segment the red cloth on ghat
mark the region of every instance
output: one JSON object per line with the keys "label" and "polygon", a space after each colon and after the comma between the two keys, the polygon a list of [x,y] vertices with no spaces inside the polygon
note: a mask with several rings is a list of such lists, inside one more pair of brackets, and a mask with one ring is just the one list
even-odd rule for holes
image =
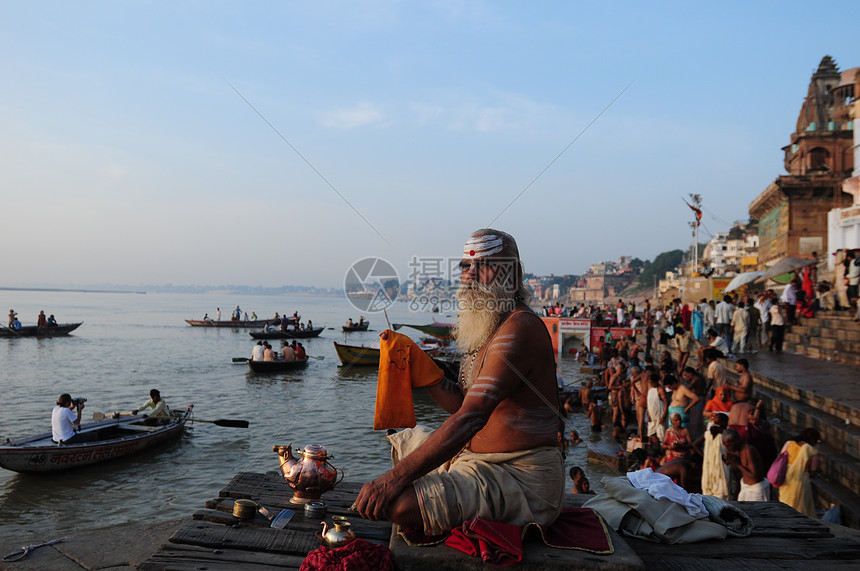
{"label": "red cloth on ghat", "polygon": [[392,552],[386,547],[360,539],[356,539],[347,545],[333,549],[323,546],[307,554],[300,567],[300,571],[395,571]]}
{"label": "red cloth on ghat", "polygon": [[473,556],[480,556],[485,563],[500,566],[511,566],[521,561],[524,554],[522,540],[533,528],[537,528],[540,535],[546,545],[554,548],[582,550],[597,554],[608,555],[615,552],[606,526],[598,514],[589,508],[564,508],[557,520],[549,526],[542,526],[536,523],[530,523],[522,528],[509,524],[488,521],[479,517],[474,520],[464,522],[462,526],[451,531],[451,536],[444,542],[449,546]]}

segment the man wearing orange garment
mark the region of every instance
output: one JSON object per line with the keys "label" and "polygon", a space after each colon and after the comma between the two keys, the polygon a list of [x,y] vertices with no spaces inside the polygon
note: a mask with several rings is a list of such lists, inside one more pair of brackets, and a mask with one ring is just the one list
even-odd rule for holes
{"label": "man wearing orange garment", "polygon": [[436,430],[407,429],[390,436],[396,463],[391,470],[363,486],[354,506],[365,519],[387,519],[404,527],[430,536],[442,534],[478,516],[487,520],[522,525],[533,521],[545,526],[555,521],[561,509],[565,482],[563,460],[557,444],[558,408],[554,355],[548,332],[539,317],[525,305],[529,295],[523,284],[523,270],[515,240],[508,234],[490,228],[474,232],[464,247],[461,267],[461,283],[457,295],[460,306],[459,320],[455,333],[459,348],[465,355],[457,384],[442,382],[427,387],[428,392],[451,416]]}

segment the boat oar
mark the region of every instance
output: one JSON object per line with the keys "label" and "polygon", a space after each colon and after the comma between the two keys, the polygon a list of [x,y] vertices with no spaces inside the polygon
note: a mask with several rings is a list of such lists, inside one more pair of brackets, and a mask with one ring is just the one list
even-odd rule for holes
{"label": "boat oar", "polygon": [[91,418],[95,421],[100,421],[106,418],[112,418],[120,416],[132,416],[132,412],[122,412],[124,413],[116,412],[107,414],[100,412],[94,412]]}
{"label": "boat oar", "polygon": [[205,420],[193,418],[189,418],[188,421],[193,422],[198,422],[211,423],[220,426],[224,427],[245,428],[249,428],[249,421],[245,420],[220,419],[216,420]]}
{"label": "boat oar", "polygon": [[[243,364],[250,360],[246,357],[234,357],[231,361],[235,364],[239,364],[239,363]],[[326,356],[312,356],[308,355],[308,358],[320,361],[324,360]]]}

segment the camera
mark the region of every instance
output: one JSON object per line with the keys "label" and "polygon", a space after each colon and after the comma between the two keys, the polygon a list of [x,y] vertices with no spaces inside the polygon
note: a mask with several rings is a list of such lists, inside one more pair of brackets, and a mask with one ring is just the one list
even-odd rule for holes
{"label": "camera", "polygon": [[87,401],[87,399],[86,398],[78,397],[80,398],[76,398],[72,399],[72,403],[76,406],[77,406],[81,405]]}

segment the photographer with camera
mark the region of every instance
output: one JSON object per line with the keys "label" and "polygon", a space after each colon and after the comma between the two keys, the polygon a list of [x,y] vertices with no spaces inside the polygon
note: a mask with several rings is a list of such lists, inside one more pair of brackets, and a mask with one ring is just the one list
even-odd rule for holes
{"label": "photographer with camera", "polygon": [[[52,439],[59,444],[68,444],[74,442],[78,435],[75,431],[75,426],[80,424],[82,411],[86,399],[81,398],[73,399],[69,394],[65,393],[60,396],[58,401],[52,412]],[[76,408],[77,415],[71,410]]]}

